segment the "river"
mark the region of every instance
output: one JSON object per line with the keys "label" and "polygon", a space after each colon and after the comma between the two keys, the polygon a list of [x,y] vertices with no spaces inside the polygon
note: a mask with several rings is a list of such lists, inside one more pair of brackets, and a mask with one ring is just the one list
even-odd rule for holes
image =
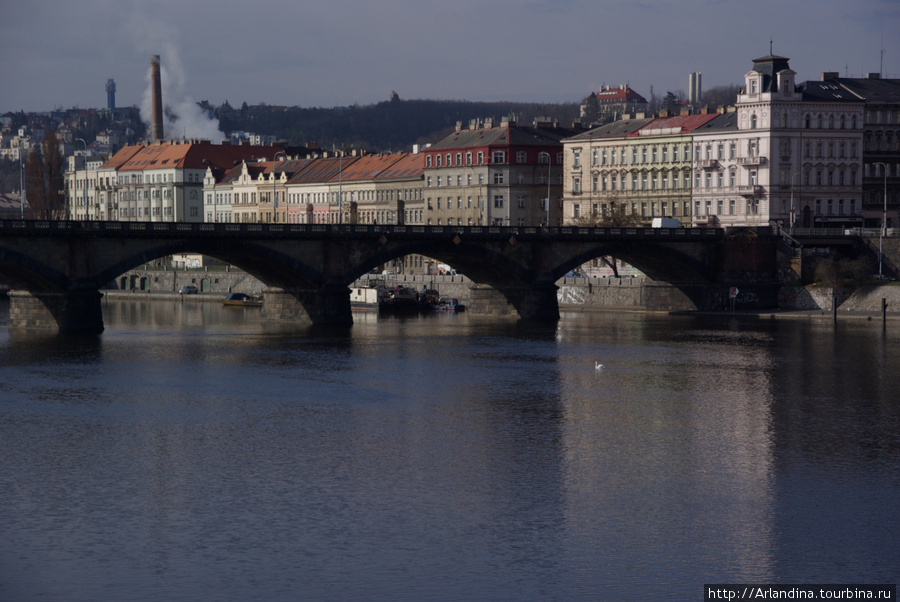
{"label": "river", "polygon": [[558,324],[538,325],[449,314],[400,319],[358,314],[351,330],[297,330],[261,323],[258,310],[203,303],[104,301],[105,333],[90,339],[0,332],[0,508],[0,600],[595,600],[702,599],[704,583],[898,583],[900,571],[900,322],[821,320],[619,313],[564,314]]}

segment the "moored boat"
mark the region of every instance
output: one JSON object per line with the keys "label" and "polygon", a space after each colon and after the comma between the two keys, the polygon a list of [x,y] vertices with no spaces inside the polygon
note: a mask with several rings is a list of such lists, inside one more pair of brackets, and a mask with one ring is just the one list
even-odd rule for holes
{"label": "moored boat", "polygon": [[408,287],[400,286],[396,286],[379,290],[378,301],[379,311],[391,313],[411,313],[423,311],[429,309],[429,305],[426,300],[425,296]]}
{"label": "moored boat", "polygon": [[459,303],[456,298],[441,297],[437,302],[431,305],[432,310],[437,311],[445,311],[456,312],[463,311],[465,306]]}
{"label": "moored boat", "polygon": [[377,311],[379,307],[379,293],[378,289],[370,287],[352,287],[350,294],[351,310],[356,311]]}
{"label": "moored boat", "polygon": [[230,293],[223,299],[223,305],[228,306],[237,306],[246,307],[261,306],[263,302],[262,296],[253,296],[243,293]]}

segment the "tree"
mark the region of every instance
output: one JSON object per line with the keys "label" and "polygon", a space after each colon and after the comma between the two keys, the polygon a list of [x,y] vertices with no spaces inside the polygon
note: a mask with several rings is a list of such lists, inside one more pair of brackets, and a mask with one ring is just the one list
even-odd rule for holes
{"label": "tree", "polygon": [[710,106],[734,106],[736,102],[738,91],[740,86],[734,84],[730,84],[711,88],[703,92],[703,102]]}
{"label": "tree", "polygon": [[34,150],[28,156],[25,166],[25,177],[26,195],[30,206],[37,219],[62,219],[65,215],[65,174],[64,161],[55,131],[50,130],[46,135],[41,144],[41,152]]}
{"label": "tree", "polygon": [[594,93],[590,93],[588,97],[583,102],[581,106],[581,119],[583,124],[592,124],[599,123],[600,117],[600,112],[599,101]]}
{"label": "tree", "polygon": [[60,149],[56,131],[50,130],[46,135],[41,145],[43,157],[43,169],[46,186],[45,192],[46,198],[46,206],[50,208],[52,214],[58,219],[64,217],[66,208],[65,193],[65,161]]}
{"label": "tree", "polygon": [[51,211],[46,206],[46,187],[42,159],[37,150],[33,150],[27,157],[25,165],[25,181],[26,197],[36,219],[50,219],[52,216]]}
{"label": "tree", "polygon": [[676,113],[680,102],[678,96],[674,93],[669,90],[663,99],[661,108],[667,110],[671,113]]}
{"label": "tree", "polygon": [[[575,218],[571,221],[571,225],[583,227],[626,228],[631,227],[640,227],[643,222],[643,218],[639,214],[628,213],[623,210],[619,211],[615,211],[615,205],[613,202],[610,206],[614,209],[606,215],[588,215]],[[612,269],[615,277],[619,276],[615,258],[613,255],[598,257],[602,262]]]}

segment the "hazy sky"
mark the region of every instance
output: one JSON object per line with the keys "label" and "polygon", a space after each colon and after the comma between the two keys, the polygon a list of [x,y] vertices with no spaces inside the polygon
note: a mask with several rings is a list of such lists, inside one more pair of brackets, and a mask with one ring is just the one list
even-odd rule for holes
{"label": "hazy sky", "polygon": [[818,79],[824,70],[852,76],[883,70],[885,77],[900,77],[900,0],[331,0],[319,2],[296,0],[0,0],[0,112],[106,107],[106,79],[117,81],[117,106],[141,105],[148,87],[150,54],[162,55],[167,104],[179,97],[240,106],[241,102],[316,107],[374,103],[388,99],[393,89],[404,99],[441,99],[576,102],[603,84],[627,84],[645,96],[687,89],[688,73],[701,71],[704,88],[742,82],[754,59],[768,54],[771,38],[774,54],[787,57],[799,80]]}

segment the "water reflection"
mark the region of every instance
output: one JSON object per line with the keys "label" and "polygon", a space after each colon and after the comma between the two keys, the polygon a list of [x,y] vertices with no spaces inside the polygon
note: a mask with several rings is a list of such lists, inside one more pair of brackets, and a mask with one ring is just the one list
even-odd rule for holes
{"label": "water reflection", "polygon": [[8,521],[0,551],[0,598],[132,599],[461,598],[696,598],[704,582],[873,582],[894,579],[900,553],[891,527],[899,522],[900,410],[896,397],[898,336],[873,324],[736,320],[618,313],[569,316],[552,326],[448,315],[383,320],[361,313],[351,330],[295,330],[260,323],[258,309],[225,309],[217,304],[105,303],[105,334],[88,339],[0,334],[0,496]]}

